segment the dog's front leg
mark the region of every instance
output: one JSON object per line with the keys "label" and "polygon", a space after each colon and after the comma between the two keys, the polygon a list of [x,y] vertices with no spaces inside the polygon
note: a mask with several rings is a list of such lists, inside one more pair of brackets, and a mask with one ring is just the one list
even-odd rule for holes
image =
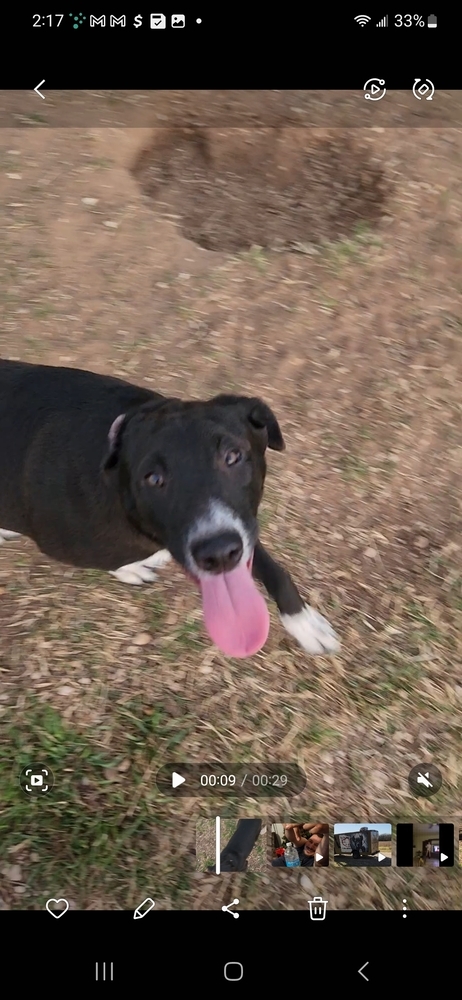
{"label": "dog's front leg", "polygon": [[276,603],[284,627],[297,641],[305,651],[313,655],[328,654],[340,651],[340,643],[332,627],[322,615],[303,601],[289,573],[269,555],[261,543],[257,542],[254,552],[253,563],[253,574],[264,586],[270,596]]}

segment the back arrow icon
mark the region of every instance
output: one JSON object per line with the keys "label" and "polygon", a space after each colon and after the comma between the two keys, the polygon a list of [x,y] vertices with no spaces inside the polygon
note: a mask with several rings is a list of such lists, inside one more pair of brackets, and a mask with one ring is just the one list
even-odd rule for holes
{"label": "back arrow icon", "polygon": [[41,92],[40,94],[40,89],[44,83],[45,82],[44,78],[34,89],[34,93],[35,92],[43,99],[45,99],[45,97]]}
{"label": "back arrow icon", "polygon": [[366,962],[358,971],[358,973],[366,980],[364,981],[369,981],[369,980],[366,975],[365,976],[363,971],[369,964],[369,962]]}

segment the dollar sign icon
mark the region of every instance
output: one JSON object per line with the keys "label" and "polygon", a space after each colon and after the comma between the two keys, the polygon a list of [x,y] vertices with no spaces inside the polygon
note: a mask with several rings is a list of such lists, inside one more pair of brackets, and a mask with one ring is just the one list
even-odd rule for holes
{"label": "dollar sign icon", "polygon": [[135,16],[134,21],[134,27],[138,28],[142,26],[142,19],[143,21],[142,15],[139,14]]}

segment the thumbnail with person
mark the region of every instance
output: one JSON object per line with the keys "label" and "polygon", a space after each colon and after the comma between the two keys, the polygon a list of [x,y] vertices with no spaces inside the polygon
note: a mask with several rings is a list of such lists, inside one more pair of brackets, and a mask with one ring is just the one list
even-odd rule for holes
{"label": "thumbnail with person", "polygon": [[277,823],[271,825],[271,866],[277,868],[314,867],[326,867],[329,863],[329,824],[314,821],[300,822],[293,822]]}

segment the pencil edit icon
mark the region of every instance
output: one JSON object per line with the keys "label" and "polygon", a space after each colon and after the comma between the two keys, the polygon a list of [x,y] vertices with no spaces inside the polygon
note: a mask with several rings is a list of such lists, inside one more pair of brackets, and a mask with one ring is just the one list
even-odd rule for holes
{"label": "pencil edit icon", "polygon": [[148,897],[138,906],[134,912],[134,920],[141,919],[147,915],[155,906],[155,901],[151,898]]}

